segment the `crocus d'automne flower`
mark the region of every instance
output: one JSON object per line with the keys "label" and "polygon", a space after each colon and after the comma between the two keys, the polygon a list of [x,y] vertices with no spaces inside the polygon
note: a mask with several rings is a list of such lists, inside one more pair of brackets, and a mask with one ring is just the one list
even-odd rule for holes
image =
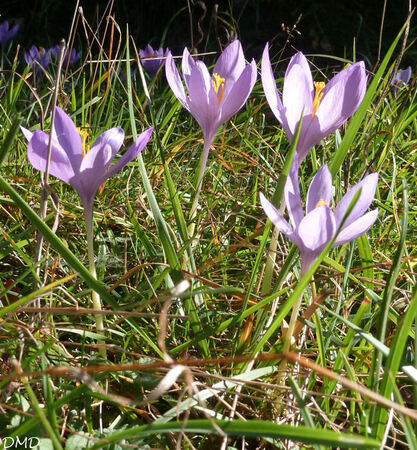
{"label": "crocus d'automne flower", "polygon": [[[95,141],[88,151],[82,138],[71,118],[61,109],[57,107],[52,131],[52,143],[49,170],[50,174],[71,185],[76,189],[80,197],[84,208],[89,266],[90,273],[96,278],[93,238],[93,202],[95,194],[101,184],[135,158],[147,143],[152,132],[152,128],[145,130],[116,163],[110,165],[123,142],[124,133],[121,127],[113,128],[102,133]],[[35,168],[41,171],[47,171],[48,147],[50,136],[42,131],[36,130],[32,133],[28,130],[22,128],[23,133],[28,141],[28,159]],[[94,310],[101,310],[101,301],[98,292],[92,291],[92,302]],[[103,315],[96,314],[96,329],[99,334],[104,333]],[[100,350],[101,356],[106,357],[106,350],[102,346]]]}
{"label": "crocus d'automne flower", "polygon": [[[61,108],[57,107],[54,125],[52,132],[52,147],[49,171],[50,174],[73,186],[77,191],[82,201],[84,208],[92,204],[96,192],[101,184],[135,158],[140,151],[144,148],[148,141],[152,132],[152,127],[144,131],[116,163],[110,166],[113,159],[123,143],[125,133],[121,127],[112,128],[102,133],[92,145],[89,151],[85,152],[81,137],[73,121]],[[47,162],[49,135],[41,130],[36,130],[32,133],[28,130],[21,128],[28,142],[28,158],[33,167],[41,171],[45,171]]]}
{"label": "crocus d'automne flower", "polygon": [[26,62],[28,65],[32,65],[35,61],[39,63],[43,68],[45,68],[49,65],[50,61],[50,52],[45,50],[45,48],[41,47],[37,47],[34,45],[32,45],[28,52],[24,52],[24,58]]}
{"label": "crocus d'automne flower", "polygon": [[[71,49],[67,48],[64,55],[63,64],[63,68],[70,67],[74,64],[80,60],[80,52],[79,52],[74,48]],[[58,44],[54,46],[49,50],[51,56],[54,58],[58,59],[60,52],[60,45]]]}
{"label": "crocus d'automne flower", "polygon": [[159,48],[158,50],[154,50],[151,45],[148,44],[144,49],[140,49],[139,52],[140,59],[143,66],[147,71],[151,77],[155,77],[156,74],[163,63],[164,63],[165,59],[169,52],[168,47],[164,52],[163,48]]}
{"label": "crocus d'automne flower", "polygon": [[272,111],[283,127],[290,141],[292,141],[301,116],[303,113],[303,121],[296,150],[298,155],[298,165],[302,162],[312,147],[338,128],[356,111],[364,96],[366,88],[366,81],[365,66],[363,61],[351,65],[336,75],[326,84],[322,82],[314,82],[306,57],[300,52],[296,53],[291,59],[286,71],[283,88],[282,99],[277,89],[269,57],[268,44],[264,48],[261,67],[263,88],[268,102]]}
{"label": "crocus d'automne flower", "polygon": [[4,22],[0,24],[0,44],[3,50],[4,50],[5,47],[9,40],[13,39],[17,33],[19,29],[19,24],[14,25],[11,29],[8,22],[9,21],[4,21]]}
{"label": "crocus d'automne flower", "polygon": [[301,256],[301,273],[305,274],[308,269],[326,246],[336,234],[351,202],[356,192],[361,189],[360,196],[347,218],[333,245],[335,247],[355,239],[367,231],[373,224],[377,217],[377,209],[365,213],[374,198],[378,177],[376,173],[370,174],[348,191],[333,210],[330,205],[332,198],[332,178],[327,165],[322,166],[313,178],[308,190],[306,204],[306,215],[303,211],[298,182],[298,167],[293,165],[285,187],[284,192],[288,213],[293,227],[285,220],[277,209],[260,192],[260,198],[263,209],[274,225],[299,248]]}
{"label": "crocus d'automne flower", "polygon": [[401,70],[398,70],[394,76],[391,82],[393,94],[395,97],[399,88],[400,89],[406,85],[409,81],[411,77],[412,71],[411,66],[410,66],[405,69]]}
{"label": "crocus d'automne flower", "polygon": [[256,65],[254,60],[246,66],[241,44],[237,39],[224,48],[215,65],[211,76],[205,64],[201,61],[195,61],[185,47],[182,59],[182,76],[186,87],[186,91],[171,53],[168,54],[166,62],[166,78],[173,92],[183,106],[190,112],[200,125],[204,138],[204,149],[200,168],[198,184],[200,184],[206,164],[210,146],[221,125],[235,114],[245,103],[256,81]]}

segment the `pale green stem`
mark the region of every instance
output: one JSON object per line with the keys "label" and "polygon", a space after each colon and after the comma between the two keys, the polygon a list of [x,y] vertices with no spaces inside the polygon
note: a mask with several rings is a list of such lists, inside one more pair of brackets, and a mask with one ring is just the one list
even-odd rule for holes
{"label": "pale green stem", "polygon": [[190,210],[189,219],[188,234],[191,238],[194,234],[196,222],[195,224],[194,220],[197,210],[202,187],[202,183],[208,158],[209,152],[210,147],[212,140],[208,141],[204,140],[203,154],[200,166],[199,171],[197,182],[195,189],[195,193],[192,205]]}
{"label": "pale green stem", "polygon": [[[292,339],[300,308],[303,295],[302,291],[297,300],[293,306],[290,320],[288,328],[283,339],[284,340],[283,351],[284,354],[290,350],[291,344]],[[278,384],[283,386],[285,382],[285,378],[287,367],[287,361],[284,357],[280,363],[279,370],[280,375],[278,378]],[[300,278],[302,279],[308,268],[304,268],[302,263]]]}
{"label": "pale green stem", "polygon": [[[297,321],[303,295],[303,292],[302,292],[292,308],[292,311],[289,325],[286,334],[285,332],[283,352],[285,353],[289,351],[291,344],[291,342],[295,327]],[[300,279],[302,279],[308,268],[304,268],[302,263],[301,273],[300,274]]]}
{"label": "pale green stem", "polygon": [[289,351],[290,350],[291,342],[295,327],[297,321],[298,315],[301,305],[302,298],[303,294],[301,294],[295,303],[293,307],[290,320],[289,325],[284,337],[284,341],[283,352],[285,353]]}
{"label": "pale green stem", "polygon": [[[84,211],[86,227],[86,232],[88,252],[88,257],[89,271],[94,278],[97,279],[96,269],[95,264],[94,245],[93,226],[93,207],[92,202],[84,206]],[[100,314],[95,314],[96,330],[98,334],[104,335],[104,329],[103,316]],[[98,311],[102,310],[101,304],[101,300],[99,294],[93,290],[92,293],[92,301],[93,309]],[[106,349],[103,347],[98,350],[101,356],[106,359]],[[104,344],[104,341],[100,340],[99,339],[98,344]]]}

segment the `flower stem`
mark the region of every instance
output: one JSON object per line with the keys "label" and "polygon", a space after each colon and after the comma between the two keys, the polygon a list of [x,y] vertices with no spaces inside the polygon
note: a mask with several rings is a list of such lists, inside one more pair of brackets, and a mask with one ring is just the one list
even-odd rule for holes
{"label": "flower stem", "polygon": [[[289,351],[291,344],[291,342],[298,316],[301,305],[302,297],[304,292],[302,292],[292,308],[292,311],[289,325],[286,334],[285,333],[283,352],[285,353]],[[301,280],[308,269],[308,267],[303,267],[303,261],[300,276]]]}
{"label": "flower stem", "polygon": [[203,154],[202,156],[197,182],[195,189],[195,194],[192,205],[190,210],[189,219],[190,223],[187,230],[190,237],[194,235],[195,228],[195,224],[194,219],[195,218],[201,192],[202,184],[203,179],[207,163],[208,157],[211,141],[204,140]]}
{"label": "flower stem", "polygon": [[[293,306],[290,320],[287,331],[283,337],[284,342],[283,345],[283,354],[287,353],[290,350],[292,339],[297,321],[303,295],[302,291],[300,295]],[[279,367],[281,375],[280,374],[278,384],[283,385],[285,384],[286,373],[287,367],[287,361],[284,357],[281,362]],[[301,280],[305,273],[308,268],[304,268],[302,263],[300,278]]]}
{"label": "flower stem", "polygon": [[289,351],[291,344],[292,337],[294,333],[295,326],[297,321],[298,315],[300,308],[303,294],[301,294],[295,303],[293,307],[289,324],[288,328],[285,334],[284,341],[283,353],[285,353]]}
{"label": "flower stem", "polygon": [[[96,269],[95,264],[94,245],[93,232],[93,206],[91,201],[91,203],[84,205],[84,211],[86,227],[86,235],[87,239],[88,255],[89,271],[94,278],[97,279]],[[104,329],[103,316],[100,314],[95,314],[96,330],[98,334],[104,335]],[[94,310],[101,311],[102,309],[101,304],[101,300],[99,294],[93,290],[92,293],[92,305]],[[105,360],[107,356],[105,346],[99,348],[99,353]],[[104,344],[104,341],[100,340],[97,342],[100,344]]]}

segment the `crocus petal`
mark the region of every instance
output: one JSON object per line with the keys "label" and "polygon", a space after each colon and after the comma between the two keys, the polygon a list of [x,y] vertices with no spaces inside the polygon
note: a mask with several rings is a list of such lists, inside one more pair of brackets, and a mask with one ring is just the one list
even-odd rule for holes
{"label": "crocus petal", "polygon": [[336,231],[336,222],[333,213],[328,206],[319,206],[303,218],[297,230],[299,236],[305,248],[311,251],[320,253],[326,245],[330,242]]}
{"label": "crocus petal", "polygon": [[208,104],[208,99],[210,91],[212,91],[212,82],[211,77],[207,68],[205,64],[201,61],[196,61],[196,63],[191,70],[191,72],[188,83],[188,94],[190,99],[195,103],[200,103],[206,105]]}
{"label": "crocus petal", "polygon": [[123,155],[115,164],[110,167],[103,177],[103,181],[107,179],[120,170],[137,156],[139,152],[141,152],[148,142],[154,128],[150,127],[139,135],[139,136],[136,140]]}
{"label": "crocus petal", "polygon": [[340,245],[353,240],[365,233],[369,228],[373,225],[377,218],[378,210],[376,209],[365,214],[359,218],[349,225],[344,227],[334,242],[333,247]]}
{"label": "crocus petal", "polygon": [[333,132],[343,124],[358,108],[365,94],[367,77],[366,76],[364,63],[361,61],[346,68],[332,78],[322,91],[323,95],[316,113],[321,136],[315,136],[310,139],[307,135],[310,148],[317,144],[323,138]]}
{"label": "crocus petal", "polygon": [[191,73],[194,68],[196,64],[196,62],[192,57],[189,52],[187,48],[184,48],[182,60],[182,72],[187,89],[188,91],[189,80]]}
{"label": "crocus petal", "polygon": [[311,72],[307,61],[304,55],[300,51],[292,57],[287,69],[284,82],[282,103],[286,109],[286,116],[290,133],[289,138],[291,142],[294,135],[300,118],[304,111],[304,115],[312,113],[312,107],[314,95],[314,87]]}
{"label": "crocus petal", "polygon": [[301,241],[300,251],[301,255],[301,275],[304,275],[321,252],[334,236],[336,229],[335,221],[332,211],[326,206],[319,206],[313,210],[310,214],[307,214],[301,222],[298,231],[299,238]]}
{"label": "crocus petal", "polygon": [[231,43],[223,50],[218,59],[214,67],[213,72],[219,74],[222,78],[230,79],[235,82],[240,76],[245,67],[245,61],[243,52],[241,44],[239,40],[236,40]]}
{"label": "crocus petal", "polygon": [[188,90],[189,96],[189,108],[190,112],[198,122],[203,132],[205,140],[211,140],[213,139],[221,124],[219,120],[220,118],[220,109],[217,97],[211,84],[211,78],[206,66],[200,61],[196,61],[196,65],[192,68],[189,80]]}
{"label": "crocus petal", "polygon": [[359,183],[350,189],[343,197],[334,210],[337,226],[339,226],[345,214],[348,207],[357,191],[361,188],[361,193],[356,203],[348,217],[344,225],[345,228],[358,219],[369,207],[374,197],[378,180],[378,173],[374,173],[367,176]]}
{"label": "crocus petal", "polygon": [[330,206],[332,195],[332,177],[326,163],[319,169],[310,184],[307,195],[306,210],[307,214],[311,212],[315,208],[321,204],[326,204],[324,205]]}
{"label": "crocus petal", "polygon": [[[155,50],[148,44],[144,50],[139,50],[139,55],[141,59],[142,64],[151,76],[155,76],[158,71],[160,67],[164,62],[164,59],[162,58],[164,55],[163,49]],[[156,59],[159,55],[162,59]]]}
{"label": "crocus petal", "polygon": [[224,49],[220,55],[215,65],[212,74],[217,73],[220,77],[225,78],[223,98],[225,99],[233,88],[235,83],[239,78],[245,68],[245,60],[241,44],[239,40],[235,40]]}
{"label": "crocus petal", "polygon": [[395,75],[392,80],[392,83],[390,84],[394,84],[398,81],[403,82],[401,83],[407,84],[411,78],[412,70],[410,65],[407,69],[399,70]]}
{"label": "crocus petal", "polygon": [[80,168],[80,172],[83,174],[83,178],[88,184],[88,180],[85,176],[85,172],[89,173],[88,178],[92,177],[91,182],[98,179],[104,174],[111,162],[123,143],[124,131],[119,127],[105,131],[98,137],[91,148],[86,154],[82,160]]}
{"label": "crocus petal", "polygon": [[286,119],[284,107],[281,100],[280,95],[277,89],[276,84],[271,65],[269,56],[268,43],[267,43],[264,49],[262,58],[261,69],[261,75],[263,88],[269,105],[272,111],[276,117],[283,127],[288,136],[292,136],[291,130],[289,129],[288,124]]}
{"label": "crocus petal", "polygon": [[21,131],[24,136],[28,142],[29,142],[33,134],[34,133],[27,129],[22,126],[20,126]]}
{"label": "crocus petal", "polygon": [[397,91],[406,85],[409,81],[411,77],[412,71],[411,66],[407,67],[409,68],[403,70],[399,70],[394,76],[391,82],[393,94],[395,98],[396,94],[397,96]]}
{"label": "crocus petal", "polygon": [[[35,130],[29,142],[27,152],[29,160],[33,167],[40,171],[45,172],[47,164],[48,153],[49,135],[39,130]],[[74,172],[68,156],[66,153],[56,141],[52,143],[49,172],[53,176],[60,179],[65,182],[72,184],[70,180],[74,177]]]}
{"label": "crocus petal", "polygon": [[[290,170],[286,183],[284,190],[284,195],[286,203],[289,216],[292,223],[296,229],[297,229],[301,221],[304,217],[304,215],[299,188],[298,175],[298,165],[296,161],[293,161]],[[297,156],[295,154],[294,160]]]}
{"label": "crocus petal", "polygon": [[171,89],[184,108],[189,110],[188,101],[184,88],[183,84],[174,60],[170,52],[167,56],[166,64],[165,65],[166,77]]}
{"label": "crocus petal", "polygon": [[288,223],[282,216],[279,212],[273,205],[273,204],[266,199],[262,193],[260,193],[260,198],[261,204],[266,214],[273,224],[288,238],[295,244],[300,247],[301,243],[297,235]]}
{"label": "crocus petal", "polygon": [[143,58],[152,56],[154,53],[154,51],[151,45],[149,44],[147,44],[144,50],[140,49],[139,52],[140,59],[141,58]]}
{"label": "crocus petal", "polygon": [[62,148],[66,152],[75,172],[78,171],[81,164],[82,156],[82,143],[80,135],[73,121],[61,108],[57,106],[55,112],[54,129],[56,138]]}
{"label": "crocus petal", "polygon": [[224,122],[231,117],[242,108],[250,94],[256,81],[257,71],[254,59],[251,64],[247,65],[238,79],[234,84],[228,95],[225,94],[220,104],[221,106],[221,116],[220,121]]}

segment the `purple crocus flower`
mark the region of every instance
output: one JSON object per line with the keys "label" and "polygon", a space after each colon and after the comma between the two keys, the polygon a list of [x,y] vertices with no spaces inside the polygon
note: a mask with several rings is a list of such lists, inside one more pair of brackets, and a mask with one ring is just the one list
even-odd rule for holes
{"label": "purple crocus flower", "polygon": [[[71,118],[62,109],[56,107],[54,125],[51,131],[52,135],[52,144],[50,158],[49,173],[63,181],[72,185],[77,191],[83,204],[86,227],[86,232],[89,270],[93,277],[97,278],[96,273],[94,251],[93,224],[93,202],[96,191],[107,179],[120,170],[137,156],[147,143],[152,132],[152,127],[144,131],[115,164],[110,164],[123,143],[124,133],[121,127],[112,128],[102,133],[95,141],[90,150],[86,152],[85,143]],[[35,168],[41,171],[46,171],[48,155],[48,147],[50,135],[37,129],[32,133],[22,127],[22,131],[28,142],[28,159]],[[104,334],[103,315],[96,314],[96,330],[100,335]],[[92,291],[92,305],[95,310],[101,310],[101,300],[97,292]],[[102,347],[99,351],[104,358],[106,357],[106,350]]]}
{"label": "purple crocus flower", "polygon": [[377,217],[377,209],[365,213],[374,198],[378,177],[376,173],[370,174],[348,191],[333,210],[330,205],[332,197],[332,178],[327,165],[322,166],[314,177],[308,189],[306,205],[306,215],[303,211],[298,182],[298,167],[293,164],[284,192],[289,217],[293,226],[288,223],[274,206],[260,192],[260,198],[262,206],[267,215],[276,227],[299,248],[301,256],[301,274],[305,274],[312,264],[336,233],[356,192],[361,189],[360,195],[332,246],[335,247],[355,239],[367,231],[373,224]]}
{"label": "purple crocus flower", "polygon": [[139,52],[140,59],[143,66],[153,78],[156,74],[161,66],[164,62],[165,58],[169,52],[168,47],[164,52],[163,48],[159,48],[158,50],[154,50],[151,45],[148,44],[144,50],[140,49]]}
{"label": "purple crocus flower", "polygon": [[391,82],[393,95],[395,96],[397,95],[397,91],[406,85],[409,81],[411,77],[412,71],[411,66],[410,66],[405,69],[397,71],[393,78]]}
{"label": "purple crocus flower", "polygon": [[34,45],[32,45],[28,52],[24,52],[24,56],[25,60],[28,65],[33,65],[35,61],[41,65],[44,69],[49,65],[50,61],[50,52],[45,50],[45,48],[41,47],[37,47]]}
{"label": "purple crocus flower", "polygon": [[177,69],[171,53],[168,54],[166,62],[166,77],[173,92],[183,106],[192,114],[199,124],[202,130],[204,138],[204,148],[197,185],[200,184],[206,164],[210,146],[221,125],[235,114],[245,103],[256,81],[256,65],[254,60],[246,66],[241,44],[237,39],[225,48],[215,64],[212,77],[203,61],[195,61],[185,47],[182,59],[182,74],[187,91],[185,91],[182,80]]}
{"label": "purple crocus flower", "polygon": [[261,72],[262,76],[262,83],[266,97],[272,111],[283,127],[290,141],[293,139],[300,118],[303,113],[303,121],[297,146],[298,164],[302,162],[311,148],[342,125],[356,110],[360,104],[365,94],[367,80],[364,62],[355,63],[343,70],[335,76],[326,84],[322,82],[313,83],[312,75],[306,57],[300,52],[296,53],[291,59],[286,71],[282,96],[282,101],[277,89],[269,57],[268,43],[263,52]]}
{"label": "purple crocus flower", "polygon": [[[96,192],[101,184],[135,158],[140,151],[144,148],[148,141],[152,132],[152,127],[144,131],[116,163],[110,166],[113,159],[123,143],[125,133],[121,127],[112,128],[102,133],[95,141],[88,152],[84,152],[82,139],[73,121],[61,108],[57,107],[52,135],[52,146],[49,173],[67,183],[71,184],[77,191],[85,208],[91,207]],[[22,127],[22,131],[29,142],[28,147],[28,158],[33,167],[41,171],[45,171],[47,162],[49,135],[42,131],[36,130],[32,133]]]}
{"label": "purple crocus flower", "polygon": [[3,50],[4,50],[5,47],[9,40],[13,39],[17,33],[19,29],[19,24],[14,25],[11,29],[8,22],[9,21],[4,21],[4,22],[0,24],[0,44]]}
{"label": "purple crocus flower", "polygon": [[[71,49],[67,48],[64,55],[63,64],[63,68],[70,67],[74,64],[80,60],[80,58],[81,54],[74,48]],[[51,56],[57,59],[60,53],[60,45],[58,44],[54,46],[49,50]]]}

